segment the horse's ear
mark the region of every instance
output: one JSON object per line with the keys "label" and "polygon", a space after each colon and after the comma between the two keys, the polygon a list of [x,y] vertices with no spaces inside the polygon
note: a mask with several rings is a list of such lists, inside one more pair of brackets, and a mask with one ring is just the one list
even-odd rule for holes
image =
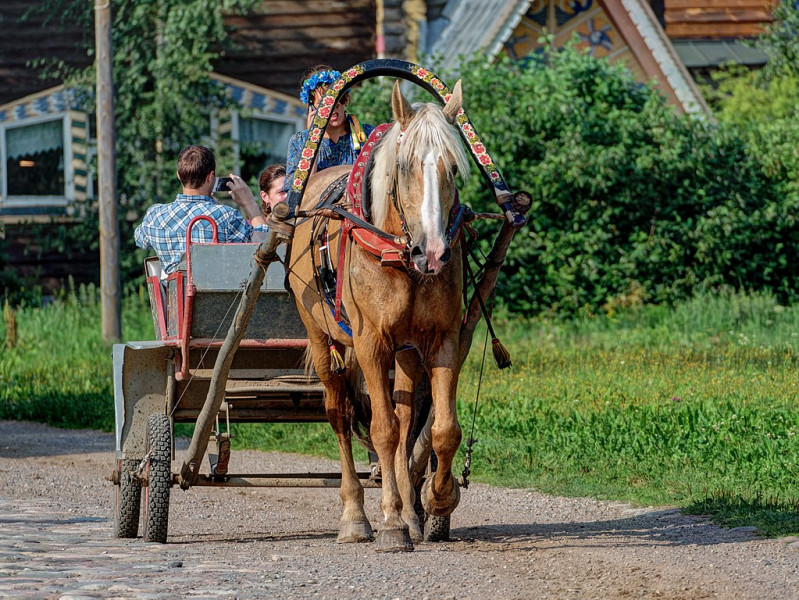
{"label": "horse's ear", "polygon": [[462,106],[462,100],[461,81],[459,78],[454,87],[450,99],[444,107],[443,110],[443,114],[450,123],[454,123],[457,115]]}
{"label": "horse's ear", "polygon": [[393,90],[392,97],[392,108],[394,119],[399,122],[402,128],[405,128],[415,115],[415,113],[411,105],[401,92],[400,87],[399,80],[396,80]]}

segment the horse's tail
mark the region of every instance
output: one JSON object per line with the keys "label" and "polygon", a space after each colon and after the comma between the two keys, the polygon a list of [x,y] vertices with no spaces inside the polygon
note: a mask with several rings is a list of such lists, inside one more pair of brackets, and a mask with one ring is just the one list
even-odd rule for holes
{"label": "horse's tail", "polygon": [[306,346],[303,358],[304,368],[304,373],[306,377],[310,378],[313,373],[314,369],[312,349],[312,346],[309,342]]}
{"label": "horse's tail", "polygon": [[[368,394],[365,391],[365,386],[362,371],[352,348],[346,348],[344,357],[345,369],[345,380],[346,394],[352,408],[351,428],[357,439],[369,450],[374,451],[369,432],[371,417],[371,408]],[[310,343],[306,348],[304,355],[304,371],[306,376],[310,377],[314,370],[312,349]]]}
{"label": "horse's tail", "polygon": [[365,386],[362,371],[352,348],[347,348],[344,357],[346,369],[345,373],[347,394],[352,404],[352,430],[357,439],[369,450],[374,451],[369,433],[371,418],[371,409],[369,397],[365,390]]}

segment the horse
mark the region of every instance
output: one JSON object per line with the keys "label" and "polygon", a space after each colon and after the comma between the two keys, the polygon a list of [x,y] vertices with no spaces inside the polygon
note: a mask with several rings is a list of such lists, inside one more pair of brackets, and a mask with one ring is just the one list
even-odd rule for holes
{"label": "horse", "polygon": [[[459,332],[462,314],[463,260],[458,239],[447,240],[448,219],[456,200],[455,177],[466,175],[471,165],[453,125],[463,103],[459,80],[444,108],[431,103],[411,106],[396,82],[392,94],[393,123],[369,156],[370,225],[405,242],[408,260],[402,267],[382,266],[380,260],[358,244],[348,240],[343,260],[339,262],[342,222],[331,219],[326,224],[327,245],[332,265],[343,265],[336,276],[341,279],[341,305],[349,320],[351,338],[334,322],[332,305],[324,298],[315,265],[319,251],[313,218],[297,219],[288,270],[289,284],[308,334],[312,364],[326,391],[325,410],[338,442],[342,475],[340,494],[342,506],[337,542],[344,543],[375,541],[377,552],[410,551],[423,535],[414,507],[415,491],[408,469],[415,415],[414,388],[425,374],[429,377],[433,406],[432,446],[438,457],[438,468],[421,489],[421,503],[428,515],[449,516],[461,499],[458,483],[452,472],[453,459],[462,438],[456,412],[456,394],[459,372]],[[367,430],[382,469],[381,509],[383,516],[376,539],[363,508],[364,496],[352,455],[353,422],[362,414],[372,415]],[[340,165],[311,175],[299,211],[306,214],[319,204],[321,195],[352,168]],[[358,410],[350,382],[356,369],[361,370],[368,392],[368,410]],[[343,374],[330,362],[347,349],[354,357]],[[395,372],[392,392],[388,373],[393,366]]]}

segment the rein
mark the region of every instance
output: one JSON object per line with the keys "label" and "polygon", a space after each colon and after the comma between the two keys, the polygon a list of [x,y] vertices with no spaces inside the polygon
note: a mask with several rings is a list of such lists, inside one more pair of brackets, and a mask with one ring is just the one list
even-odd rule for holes
{"label": "rein", "polygon": [[[378,143],[393,124],[387,122],[375,128],[359,154],[347,180],[346,192],[351,205],[351,211],[333,203],[317,210],[310,211],[304,215],[321,214],[329,218],[337,218],[343,221],[342,224],[338,255],[334,312],[335,321],[340,323],[342,318],[341,312],[343,289],[343,276],[347,245],[350,238],[360,247],[380,261],[381,266],[410,270],[410,252],[412,245],[412,240],[399,199],[397,169],[396,165],[390,197],[392,203],[399,216],[403,234],[398,236],[382,230],[366,220],[364,208],[364,185],[368,185],[366,173],[366,168]],[[460,204],[456,190],[455,202],[450,213],[446,233],[446,242],[448,246],[461,235],[464,224],[474,219],[474,213],[466,206]]]}

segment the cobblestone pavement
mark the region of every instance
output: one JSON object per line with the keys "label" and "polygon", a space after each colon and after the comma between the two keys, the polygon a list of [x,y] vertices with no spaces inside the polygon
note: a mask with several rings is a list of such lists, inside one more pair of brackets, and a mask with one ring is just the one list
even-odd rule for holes
{"label": "cobblestone pavement", "polygon": [[[799,554],[796,539],[764,540],[749,528],[722,530],[697,517],[687,517],[671,509],[635,508],[619,503],[548,497],[530,491],[471,486],[453,517],[453,541],[441,544],[420,543],[412,554],[377,555],[372,544],[339,545],[335,543],[339,504],[336,490],[296,489],[196,489],[172,492],[169,543],[162,545],[113,538],[111,509],[114,487],[104,479],[113,465],[113,436],[96,432],[56,430],[38,424],[0,422],[0,597],[69,599],[86,598],[405,598],[501,600],[531,598],[795,598],[799,577]],[[276,453],[234,452],[230,470],[330,470],[335,463]],[[377,490],[367,490],[367,512],[374,526],[379,524]]]}

